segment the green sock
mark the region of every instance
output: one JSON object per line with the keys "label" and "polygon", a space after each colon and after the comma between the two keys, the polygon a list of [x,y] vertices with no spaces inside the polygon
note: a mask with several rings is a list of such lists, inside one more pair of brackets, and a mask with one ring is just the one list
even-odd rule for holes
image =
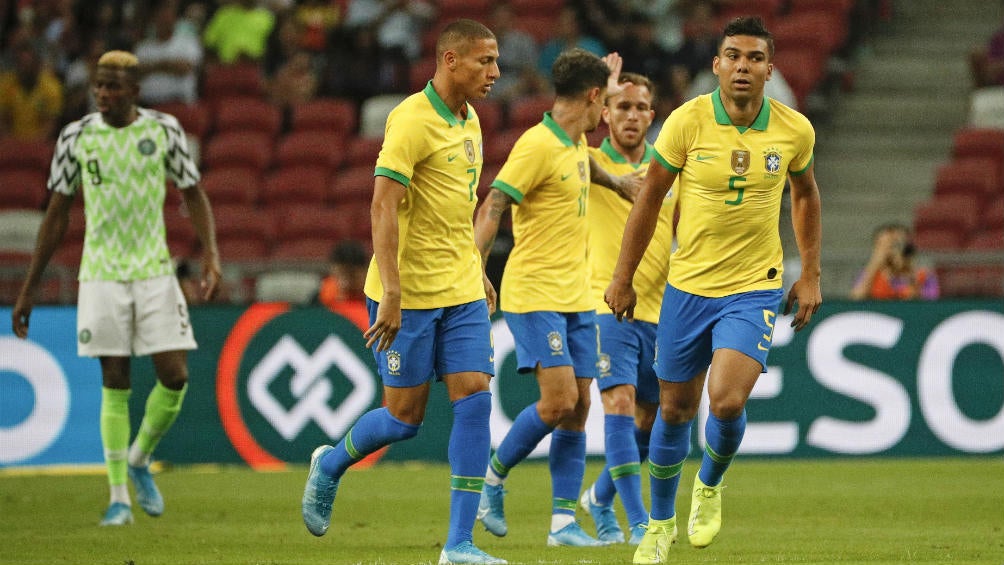
{"label": "green sock", "polygon": [[109,483],[111,485],[125,485],[127,478],[127,456],[130,433],[129,407],[128,402],[131,389],[113,389],[102,387],[102,402],[100,416],[100,431],[103,445]]}
{"label": "green sock", "polygon": [[128,454],[130,464],[136,466],[145,466],[149,464],[150,456],[163,436],[175,421],[179,413],[187,387],[187,383],[181,390],[172,390],[165,387],[158,381],[148,397],[146,403],[144,416],[134,442]]}

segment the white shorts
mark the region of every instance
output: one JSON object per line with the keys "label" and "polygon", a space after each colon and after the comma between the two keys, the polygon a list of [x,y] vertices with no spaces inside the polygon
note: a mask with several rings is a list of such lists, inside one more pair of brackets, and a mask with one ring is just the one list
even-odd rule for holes
{"label": "white shorts", "polygon": [[85,357],[147,355],[159,352],[196,349],[197,345],[190,323],[186,302],[175,275],[164,276],[129,282],[107,281],[81,281],[79,287],[77,320],[78,354]]}

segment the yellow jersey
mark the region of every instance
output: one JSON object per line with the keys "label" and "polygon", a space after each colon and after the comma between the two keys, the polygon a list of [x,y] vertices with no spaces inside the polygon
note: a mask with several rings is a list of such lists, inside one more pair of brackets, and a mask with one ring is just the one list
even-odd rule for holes
{"label": "yellow jersey", "polygon": [[[483,165],[482,131],[474,108],[467,104],[467,120],[457,119],[433,88],[431,80],[424,90],[405,99],[388,116],[382,148],[376,163],[375,176],[385,176],[404,185],[407,190],[398,210],[399,234],[398,258],[402,296],[401,307],[407,309],[428,309],[459,305],[485,298],[480,255],[476,248],[473,232],[473,213],[477,204],[476,190]],[[375,256],[370,264],[364,289],[367,296],[376,301],[382,300],[383,289]]]}
{"label": "yellow jersey", "polygon": [[586,211],[590,180],[587,142],[584,135],[574,142],[547,112],[542,122],[530,128],[518,139],[491,186],[509,195],[516,203],[512,211],[514,244],[503,274],[501,289],[501,307],[505,312],[523,313],[536,311],[581,312],[593,310],[589,289],[589,272],[587,260],[588,229]]}
{"label": "yellow jersey", "polygon": [[787,176],[803,174],[812,163],[815,133],[807,118],[789,107],[765,97],[760,113],[749,128],[732,125],[717,90],[684,103],[670,114],[654,145],[655,157],[667,169],[678,173],[680,218],[677,228],[677,249],[672,255],[669,282],[682,291],[706,297],[720,297],[743,292],[782,288],[782,249],[778,227],[782,194]]}
{"label": "yellow jersey", "polygon": [[[625,227],[632,204],[613,191],[604,187],[594,185],[590,187],[587,217],[589,222],[589,260],[591,271],[591,284],[593,305],[598,313],[610,313],[603,296],[612,278],[620,250]],[[668,274],[673,240],[673,219],[677,198],[675,184],[663,200],[657,226],[652,239],[638,267],[633,281],[637,297],[634,317],[639,320],[657,324]],[[636,164],[630,162],[613,147],[607,137],[598,148],[590,148],[590,153],[601,167],[612,175],[628,174],[638,170],[645,172],[654,153],[652,146],[646,143],[646,151],[640,163]]]}

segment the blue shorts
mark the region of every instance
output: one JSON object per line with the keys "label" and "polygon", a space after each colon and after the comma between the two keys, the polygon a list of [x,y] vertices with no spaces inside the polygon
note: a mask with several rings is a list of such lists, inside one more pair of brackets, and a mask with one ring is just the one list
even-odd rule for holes
{"label": "blue shorts", "polygon": [[759,362],[764,372],[771,341],[774,323],[783,293],[782,289],[753,291],[716,298],[708,298],[686,293],[667,284],[661,309],[658,332],[655,367],[658,378],[673,382],[685,382],[709,367],[714,351],[721,348],[736,350]]}
{"label": "blue shorts", "polygon": [[600,348],[599,378],[596,383],[601,391],[620,385],[628,384],[636,387],[636,400],[652,403],[659,403],[659,386],[653,366],[657,331],[657,324],[636,320],[631,322],[626,321],[618,322],[613,314],[597,314]]}
{"label": "blue shorts", "polygon": [[534,371],[539,362],[542,368],[561,366],[573,366],[575,377],[584,378],[596,378],[598,374],[598,343],[597,339],[596,316],[594,311],[567,313],[544,311],[521,313],[504,312],[505,319],[514,338],[519,373]]}
{"label": "blue shorts", "polygon": [[[420,385],[433,379],[441,380],[444,375],[473,371],[494,375],[492,329],[486,301],[482,299],[462,305],[432,309],[402,309],[402,325],[390,348],[378,353],[375,344],[372,348],[383,384],[392,387],[411,387]],[[379,303],[367,298],[370,324],[374,324]]]}

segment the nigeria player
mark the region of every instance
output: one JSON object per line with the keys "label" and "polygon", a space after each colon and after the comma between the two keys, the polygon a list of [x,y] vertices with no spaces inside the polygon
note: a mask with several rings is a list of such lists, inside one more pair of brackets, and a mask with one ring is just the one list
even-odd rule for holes
{"label": "nigeria player", "polygon": [[[654,236],[639,267],[635,282],[639,299],[633,324],[618,323],[603,301],[603,293],[612,278],[631,202],[617,194],[594,185],[590,187],[588,204],[590,285],[592,302],[596,308],[600,347],[600,362],[597,382],[603,404],[606,465],[593,485],[581,494],[580,504],[593,518],[599,540],[609,542],[625,542],[612,505],[615,495],[620,494],[630,528],[629,544],[639,545],[648,517],[641,491],[640,463],[647,457],[649,438],[658,405],[658,383],[653,367],[656,330],[673,242],[673,217],[677,200],[675,191],[670,191],[662,201]],[[634,73],[622,73],[617,79],[622,91],[608,96],[602,114],[611,134],[589,152],[602,168],[613,174],[645,173],[654,151],[645,138],[654,117],[654,86],[648,78]]]}
{"label": "nigeria player", "polygon": [[494,370],[490,315],[486,295],[487,279],[474,244],[472,218],[477,201],[476,190],[483,164],[482,135],[479,119],[468,101],[486,98],[499,74],[497,41],[492,31],[476,21],[463,19],[448,23],[437,40],[435,74],[423,90],[408,97],[388,115],[383,146],[376,163],[372,208],[374,253],[365,284],[371,326],[364,334],[373,350],[384,387],[385,405],[363,415],[335,447],[324,445],[314,451],[302,500],[302,516],[309,531],[318,537],[328,530],[335,494],[346,470],[361,458],[386,445],[416,436],[424,416],[433,379],[444,381],[454,414],[448,449],[451,470],[449,531],[438,562],[442,565],[454,563],[505,564],[504,560],[491,556],[472,544],[473,525],[490,448],[489,418],[491,407],[489,382]]}
{"label": "nigeria player", "polygon": [[511,208],[515,242],[503,273],[501,308],[515,340],[518,372],[535,374],[541,398],[521,411],[490,461],[477,517],[495,536],[507,535],[502,486],[511,469],[525,458],[547,434],[552,434],[549,458],[552,483],[552,516],[547,545],[595,546],[603,543],[588,535],[573,519],[585,468],[585,426],[590,400],[589,386],[597,375],[598,349],[594,306],[590,296],[587,251],[588,226],[586,216],[590,179],[605,186],[620,185],[590,159],[585,133],[596,129],[600,119],[611,70],[605,61],[582,49],[564,51],[552,66],[552,79],[556,95],[552,110],[518,139],[497,176],[475,222],[475,238],[484,261],[488,259],[502,216]]}
{"label": "nigeria player", "polygon": [[[177,417],[188,385],[187,351],[196,348],[185,300],[176,278],[167,243],[163,213],[167,179],[173,181],[182,194],[203,249],[202,273],[205,297],[214,296],[221,275],[210,204],[199,184],[200,176],[188,148],[185,133],[173,116],[137,107],[139,64],[133,53],[112,50],[100,56],[92,83],[98,111],[66,126],[59,135],[48,182],[51,195],[27,276],[12,313],[14,333],[26,338],[35,291],[47,263],[64,236],[73,199],[82,192],[85,217],[85,240],[80,264],[77,324],[78,354],[100,359],[103,383],[100,416],[100,429],[111,494],[101,525],[116,526],[133,522],[126,477],[132,480],[138,504],[150,516],[160,516],[165,505],[149,470],[151,453]],[[146,401],[143,419],[131,446],[128,398],[131,390],[130,357],[151,355],[158,380]]]}
{"label": "nigeria player", "polygon": [[738,450],[746,425],[745,405],[760,373],[766,370],[766,360],[782,296],[782,250],[778,225],[784,181],[790,179],[793,225],[802,265],[801,275],[789,291],[784,313],[799,303],[791,326],[801,331],[820,306],[820,198],[813,170],[814,131],[809,121],[798,112],[764,96],[764,86],[772,71],[773,39],[759,18],[747,17],[731,20],[724,29],[712,67],[719,80],[719,88],[684,104],[671,114],[655,143],[655,157],[629,218],[613,279],[604,297],[615,316],[632,318],[636,300],[631,281],[654,230],[665,193],[678,178],[680,217],[677,233],[678,248],[673,254],[658,327],[656,369],[660,382],[660,417],[655,420],[650,446],[651,502],[648,530],[634,555],[634,563],[667,563],[667,552],[677,535],[674,503],[683,463],[690,448],[692,426],[706,382],[711,406],[705,429],[706,448],[694,485],[687,532],[692,546],[707,547],[719,532],[722,519],[722,477]]}

